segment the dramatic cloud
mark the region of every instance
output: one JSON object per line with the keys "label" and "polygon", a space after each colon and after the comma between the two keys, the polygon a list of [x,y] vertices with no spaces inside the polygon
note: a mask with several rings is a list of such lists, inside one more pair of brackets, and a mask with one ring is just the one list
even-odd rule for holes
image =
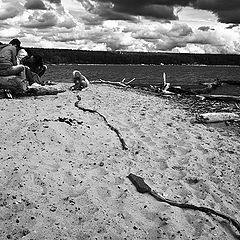
{"label": "dramatic cloud", "polygon": [[25,6],[26,9],[39,10],[46,10],[46,6],[44,4],[41,0],[27,0],[27,1],[24,6]]}
{"label": "dramatic cloud", "polygon": [[5,20],[9,18],[13,18],[19,14],[19,10],[12,4],[5,4],[7,5],[2,5],[0,11],[0,20]]}
{"label": "dramatic cloud", "polygon": [[60,5],[61,4],[61,0],[46,0],[49,1],[50,3],[59,4]]}
{"label": "dramatic cloud", "polygon": [[198,30],[205,31],[209,31],[210,29],[210,27],[208,26],[202,26],[198,28]]}
{"label": "dramatic cloud", "polygon": [[37,14],[29,17],[28,22],[23,24],[22,23],[22,27],[31,28],[37,28],[41,29],[44,28],[48,28],[52,27],[56,25],[58,20],[57,19],[57,18],[53,13],[47,12],[41,15]]}
{"label": "dramatic cloud", "polygon": [[134,17],[143,16],[149,18],[153,18],[169,20],[176,20],[177,16],[174,13],[173,6],[168,6],[165,4],[158,4],[158,1],[148,1],[148,2],[140,0],[140,1],[133,0],[127,1],[126,0],[120,1],[116,0],[110,1],[103,0],[92,2],[85,0],[84,3],[86,9],[92,13],[98,14],[108,19],[134,20],[133,16]]}
{"label": "dramatic cloud", "polygon": [[7,42],[13,37],[19,37],[25,46],[31,46],[93,50],[145,51],[191,52],[208,53],[236,53],[240,54],[240,45],[239,41],[240,37],[240,0],[231,0],[227,2],[226,0],[0,0],[0,42]]}
{"label": "dramatic cloud", "polygon": [[[223,0],[151,0],[147,1],[143,0],[98,0],[93,1],[87,0],[78,0],[87,6],[89,11],[95,12],[101,16],[106,17],[106,19],[123,19],[121,20],[131,19],[131,17],[141,16],[149,18],[161,19],[170,20],[174,20],[178,19],[177,15],[174,11],[174,7],[183,7],[187,6],[210,11],[214,13],[218,16],[220,22],[227,23],[240,23],[240,0],[233,0],[229,1]],[[92,3],[95,2],[95,4]]]}
{"label": "dramatic cloud", "polygon": [[226,29],[231,29],[239,26],[239,24],[234,24],[227,26]]}
{"label": "dramatic cloud", "polygon": [[73,28],[77,25],[76,24],[71,18],[63,18],[62,22],[61,20],[58,21],[60,22],[56,25],[61,28],[63,27],[69,29]]}
{"label": "dramatic cloud", "polygon": [[217,14],[218,17],[220,22],[227,23],[240,23],[240,1],[238,0],[233,0],[229,1],[223,0],[199,0],[194,3],[194,7],[199,8],[197,9],[202,9],[211,11]]}

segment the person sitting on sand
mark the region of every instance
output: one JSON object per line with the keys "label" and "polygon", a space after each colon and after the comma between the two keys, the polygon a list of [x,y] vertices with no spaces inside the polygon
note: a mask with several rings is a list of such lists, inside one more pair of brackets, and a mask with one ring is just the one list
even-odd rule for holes
{"label": "person sitting on sand", "polygon": [[46,70],[47,70],[47,66],[45,65],[44,64],[42,56],[41,56],[37,54],[33,54],[35,55],[31,55],[22,59],[22,63],[26,66],[28,66],[32,72],[36,73],[39,77],[42,77]]}
{"label": "person sitting on sand", "polygon": [[29,83],[29,85],[33,85],[31,84],[36,83],[41,85],[50,84],[45,82],[41,80],[41,78],[45,72],[47,68],[47,66],[43,64],[43,60],[41,56],[39,55],[33,55],[29,56],[25,49],[20,49],[18,52],[17,56],[18,62],[19,64],[23,64],[25,67],[25,69],[26,77]]}
{"label": "person sitting on sand", "polygon": [[13,39],[7,45],[3,44],[0,47],[0,76],[6,76],[17,75],[21,74],[24,70],[25,69],[23,65],[22,64],[18,65],[17,64],[17,58],[16,58],[18,50],[20,49],[21,42],[17,39]]}
{"label": "person sitting on sand", "polygon": [[4,89],[5,93],[8,98],[12,98],[12,93],[17,94],[22,93],[26,91],[28,86],[28,82],[26,81],[25,70],[24,72],[25,68],[22,64],[17,65],[17,57],[16,57],[19,47],[20,49],[21,42],[17,39],[12,39],[9,44],[4,44],[0,45],[0,89]]}
{"label": "person sitting on sand", "polygon": [[71,90],[82,90],[87,88],[88,86],[89,88],[89,82],[87,78],[79,71],[78,70],[74,70],[73,73],[73,81],[75,85],[74,84],[71,88]]}

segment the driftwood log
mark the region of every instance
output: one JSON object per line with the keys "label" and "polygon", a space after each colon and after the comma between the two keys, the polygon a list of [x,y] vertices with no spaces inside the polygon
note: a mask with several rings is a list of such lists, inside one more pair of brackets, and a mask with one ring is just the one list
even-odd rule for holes
{"label": "driftwood log", "polygon": [[218,79],[211,83],[201,83],[201,85],[205,86],[204,88],[192,89],[184,89],[177,87],[173,86],[169,86],[169,91],[177,94],[194,95],[201,94],[205,94],[209,93],[213,90],[220,86],[222,86],[222,84]]}
{"label": "driftwood log", "polygon": [[240,98],[239,96],[225,95],[216,95],[204,94],[199,95],[203,97],[206,99],[213,100],[228,101],[240,102]]}
{"label": "driftwood log", "polygon": [[145,183],[144,179],[134,174],[131,173],[127,176],[132,183],[136,188],[138,192],[143,193],[147,193],[149,194],[159,201],[167,203],[170,205],[184,209],[189,209],[196,210],[210,214],[218,216],[230,222],[238,231],[240,234],[240,223],[235,219],[228,215],[222,213],[213,209],[206,207],[196,206],[191,204],[185,203],[179,203],[175,201],[168,199],[167,199],[162,196],[158,194],[154,191]]}
{"label": "driftwood log", "polygon": [[222,112],[214,112],[212,113],[207,113],[197,114],[195,120],[192,122],[203,123],[214,123],[218,122],[235,121],[240,121],[240,115],[236,113]]}
{"label": "driftwood log", "polygon": [[[226,83],[227,84],[233,84],[240,85],[240,82],[236,81],[221,81],[218,79],[211,83],[201,83],[204,87],[199,88],[195,89],[184,89],[179,86],[173,86],[168,83],[166,79],[166,75],[167,74],[163,73],[163,83],[162,83],[158,85],[150,85],[148,86],[148,90],[155,94],[159,94],[168,95],[175,94],[195,96],[201,99],[202,100],[206,99],[209,100],[213,100],[229,102],[240,102],[240,98],[239,96],[227,95],[210,95],[211,91],[216,89]],[[122,87],[131,87],[133,86],[132,82],[136,79],[134,78],[129,81],[126,81],[125,77],[122,81],[114,82],[116,81],[107,81],[100,79],[96,81],[91,81],[91,84],[108,84],[117,86]]]}
{"label": "driftwood log", "polygon": [[123,77],[122,81],[119,82],[107,81],[100,79],[96,81],[91,81],[91,84],[107,84],[123,87],[127,87],[131,86],[130,83],[132,83],[135,79],[136,78],[130,79],[132,80],[126,82],[126,79],[124,78]]}

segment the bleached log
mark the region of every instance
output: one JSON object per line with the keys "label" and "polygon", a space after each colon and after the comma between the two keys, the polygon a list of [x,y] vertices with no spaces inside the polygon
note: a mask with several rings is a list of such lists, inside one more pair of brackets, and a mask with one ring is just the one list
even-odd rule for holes
{"label": "bleached log", "polygon": [[136,79],[134,78],[127,82],[125,82],[125,78],[120,82],[106,81],[101,79],[94,81],[89,82],[92,84],[107,84],[123,87],[129,87],[131,82],[132,82]]}
{"label": "bleached log", "polygon": [[43,86],[36,83],[35,83],[28,87],[28,88],[24,95],[32,95],[36,96],[47,95],[58,95],[56,94],[64,92],[67,90],[62,87],[57,86],[59,85],[49,86],[47,85]]}
{"label": "bleached log", "polygon": [[196,119],[192,122],[205,123],[214,123],[218,122],[233,121],[233,120],[240,121],[240,115],[236,113],[222,112],[216,112],[212,113],[204,113],[196,115]]}
{"label": "bleached log", "polygon": [[163,74],[163,84],[162,93],[168,95],[176,94],[174,92],[170,91],[169,92],[170,84],[171,83],[167,83],[166,77],[166,73],[164,71]]}
{"label": "bleached log", "polygon": [[213,100],[229,101],[228,102],[232,101],[236,102],[240,102],[240,98],[239,96],[227,95],[216,95],[204,94],[199,95],[202,96],[206,99]]}

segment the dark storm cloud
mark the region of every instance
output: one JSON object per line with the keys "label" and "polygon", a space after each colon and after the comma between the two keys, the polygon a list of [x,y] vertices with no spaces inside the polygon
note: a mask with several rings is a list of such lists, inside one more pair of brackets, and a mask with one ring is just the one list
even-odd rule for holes
{"label": "dark storm cloud", "polygon": [[236,24],[240,23],[240,7],[239,9],[222,11],[217,12],[218,16],[220,22],[227,23],[232,23]]}
{"label": "dark storm cloud", "polygon": [[[116,15],[118,20],[121,16],[124,21],[126,19],[126,15],[132,16],[141,16],[149,18],[161,19],[172,20],[177,19],[177,14],[176,16],[173,10],[173,7],[176,6],[182,7],[187,6],[193,7],[197,9],[207,10],[215,13],[218,17],[220,22],[227,23],[240,23],[240,0],[232,0],[228,1],[224,0],[147,0],[149,1],[143,0],[94,0],[99,3],[101,7],[96,13],[106,18],[112,19]],[[80,2],[88,2],[88,0],[77,0]],[[90,9],[95,13],[96,9],[94,10]]]}
{"label": "dark storm cloud", "polygon": [[194,3],[194,7],[199,9],[208,10],[213,12],[217,14],[218,17],[220,22],[227,23],[240,23],[240,1],[238,0],[232,0],[228,1],[224,0],[199,0]]}
{"label": "dark storm cloud", "polygon": [[235,27],[238,27],[240,25],[238,24],[233,24],[225,28],[227,29],[231,29]]}
{"label": "dark storm cloud", "polygon": [[27,0],[27,1],[24,6],[26,9],[39,10],[46,10],[46,8],[44,4],[41,0]]}
{"label": "dark storm cloud", "polygon": [[208,26],[202,26],[198,28],[198,30],[205,31],[209,31],[210,27]]}
{"label": "dark storm cloud", "polygon": [[240,7],[240,1],[238,0],[228,0],[230,1],[224,0],[197,0],[199,1],[195,1],[194,6],[196,6],[198,8],[202,9],[215,11],[230,10],[239,9]]}
{"label": "dark storm cloud", "polygon": [[[141,0],[140,1],[134,0],[114,0],[110,1],[106,0],[100,0],[98,1],[94,0],[100,4],[97,8],[92,7],[87,9],[92,13],[97,14],[107,19],[130,20],[135,20],[136,17],[141,16],[149,18],[163,19],[170,20],[174,20],[178,18],[173,11],[173,6],[164,4],[168,2],[169,1],[148,1],[148,2]],[[87,0],[83,1],[85,5],[89,6],[91,4],[86,4]],[[182,1],[180,2],[185,2],[189,3],[189,0]],[[165,2],[163,4],[159,4],[159,2]],[[78,1],[82,3],[82,1],[78,0]]]}
{"label": "dark storm cloud", "polygon": [[47,0],[48,2],[56,4],[61,5],[61,0]]}
{"label": "dark storm cloud", "polygon": [[127,20],[134,21],[136,18],[126,13],[122,12],[113,11],[111,5],[109,4],[101,4],[97,9],[93,9],[93,8],[89,11],[91,12],[98,15],[103,18],[105,19],[112,20]]}

